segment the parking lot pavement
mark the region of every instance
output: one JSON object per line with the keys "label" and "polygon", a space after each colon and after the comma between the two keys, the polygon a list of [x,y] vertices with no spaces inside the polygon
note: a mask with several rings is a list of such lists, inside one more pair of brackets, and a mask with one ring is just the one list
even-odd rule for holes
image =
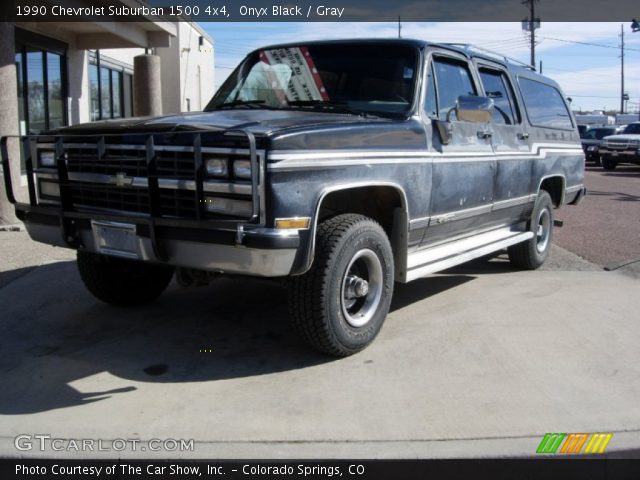
{"label": "parking lot pavement", "polygon": [[[125,311],[96,302],[83,288],[68,251],[56,251],[64,258],[38,266],[50,255],[40,256],[23,233],[0,233],[1,263],[0,278],[8,279],[0,290],[0,368],[4,385],[0,392],[0,456],[134,457],[213,458],[425,457],[532,456],[545,432],[614,432],[608,450],[612,456],[638,456],[640,451],[640,351],[636,340],[640,337],[638,279],[605,271],[557,247],[545,271],[525,272],[512,271],[503,257],[478,262],[406,285],[397,285],[391,312],[381,334],[369,349],[340,361],[315,354],[301,344],[288,326],[285,291],[278,283],[222,279],[207,287],[183,290],[173,285],[154,305]],[[19,434],[111,441],[115,439],[195,439],[194,451],[131,452],[17,451],[13,441]],[[15,277],[15,269],[29,269]]]}
{"label": "parking lot pavement", "polygon": [[[564,227],[555,230],[555,243],[598,265],[616,268],[634,260],[640,261],[640,167],[632,165],[620,165],[613,171],[606,171],[599,167],[588,165],[585,174],[585,184],[589,193],[578,207],[567,207],[560,210],[557,215],[558,219],[564,220]],[[627,266],[626,271],[638,272],[640,268]]]}

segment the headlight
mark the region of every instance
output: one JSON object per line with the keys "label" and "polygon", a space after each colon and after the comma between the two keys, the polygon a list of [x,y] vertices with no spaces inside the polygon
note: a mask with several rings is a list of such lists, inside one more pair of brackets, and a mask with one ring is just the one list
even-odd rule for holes
{"label": "headlight", "polygon": [[39,189],[40,197],[44,199],[59,199],[60,196],[59,183],[41,180],[39,182]]}
{"label": "headlight", "polygon": [[208,176],[221,177],[228,177],[228,163],[227,159],[219,158],[206,159],[206,172]]}
{"label": "headlight", "polygon": [[39,150],[38,154],[39,156],[39,166],[44,167],[55,167],[55,151]]}
{"label": "headlight", "polygon": [[248,160],[237,160],[233,162],[233,173],[236,178],[247,179],[251,179],[251,162]]}
{"label": "headlight", "polygon": [[236,216],[247,217],[252,214],[253,210],[251,201],[238,200],[226,198],[214,197],[205,197],[205,210],[212,213]]}

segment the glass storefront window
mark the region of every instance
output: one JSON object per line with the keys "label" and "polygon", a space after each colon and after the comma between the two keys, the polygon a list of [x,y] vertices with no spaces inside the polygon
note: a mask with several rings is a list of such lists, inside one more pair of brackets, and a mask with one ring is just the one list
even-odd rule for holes
{"label": "glass storefront window", "polygon": [[28,133],[37,133],[46,129],[45,95],[43,51],[28,51],[26,55],[27,71],[26,80],[27,90],[27,107],[29,118]]}
{"label": "glass storefront window", "polygon": [[26,127],[24,111],[24,107],[23,64],[22,53],[17,53],[15,56],[15,61],[17,80],[17,88],[19,123],[20,123],[19,128],[20,135],[26,135]]}
{"label": "glass storefront window", "polygon": [[112,109],[111,108],[111,99],[110,76],[110,70],[106,68],[100,68],[100,82],[101,92],[100,96],[101,102],[101,118],[105,119],[107,118],[111,118]]}
{"label": "glass storefront window", "polygon": [[117,118],[122,116],[122,97],[121,93],[122,73],[117,71],[111,70],[111,76],[112,98],[112,114],[113,118]]}
{"label": "glass storefront window", "polygon": [[46,52],[47,66],[47,80],[48,118],[49,124],[48,128],[59,128],[65,124],[64,117],[64,107],[63,92],[62,77],[61,56],[55,53]]}
{"label": "glass storefront window", "polygon": [[[34,134],[67,125],[66,60],[66,45],[54,39],[16,28],[15,55],[19,124],[19,131],[21,135]],[[23,172],[25,168],[24,162],[22,166]]]}
{"label": "glass storefront window", "polygon": [[94,64],[89,64],[89,78],[90,100],[90,115],[91,121],[95,121],[100,119],[100,97],[99,88],[98,67]]}
{"label": "glass storefront window", "polygon": [[91,121],[118,118],[131,115],[131,109],[126,102],[130,100],[130,85],[124,83],[127,77],[131,78],[131,74],[127,74],[110,66],[104,66],[98,56],[98,60],[93,60],[89,67],[90,99]]}

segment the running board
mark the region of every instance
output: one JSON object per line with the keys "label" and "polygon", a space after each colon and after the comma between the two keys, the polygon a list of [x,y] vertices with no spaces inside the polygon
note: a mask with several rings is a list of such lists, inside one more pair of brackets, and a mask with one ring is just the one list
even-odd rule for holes
{"label": "running board", "polygon": [[408,257],[406,283],[432,273],[438,272],[488,254],[531,239],[535,235],[530,231],[514,231],[509,227],[467,237],[446,244],[410,253]]}

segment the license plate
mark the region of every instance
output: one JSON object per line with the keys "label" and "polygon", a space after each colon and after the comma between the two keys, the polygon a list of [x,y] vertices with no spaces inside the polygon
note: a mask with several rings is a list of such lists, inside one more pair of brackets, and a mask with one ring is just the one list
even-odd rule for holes
{"label": "license plate", "polygon": [[133,224],[129,224],[114,222],[92,221],[92,229],[96,245],[100,253],[116,256],[134,259],[140,258],[138,251],[137,244],[136,226]]}
{"label": "license plate", "polygon": [[615,157],[619,156],[619,152],[614,151],[610,153],[612,154],[611,155],[614,157]]}

